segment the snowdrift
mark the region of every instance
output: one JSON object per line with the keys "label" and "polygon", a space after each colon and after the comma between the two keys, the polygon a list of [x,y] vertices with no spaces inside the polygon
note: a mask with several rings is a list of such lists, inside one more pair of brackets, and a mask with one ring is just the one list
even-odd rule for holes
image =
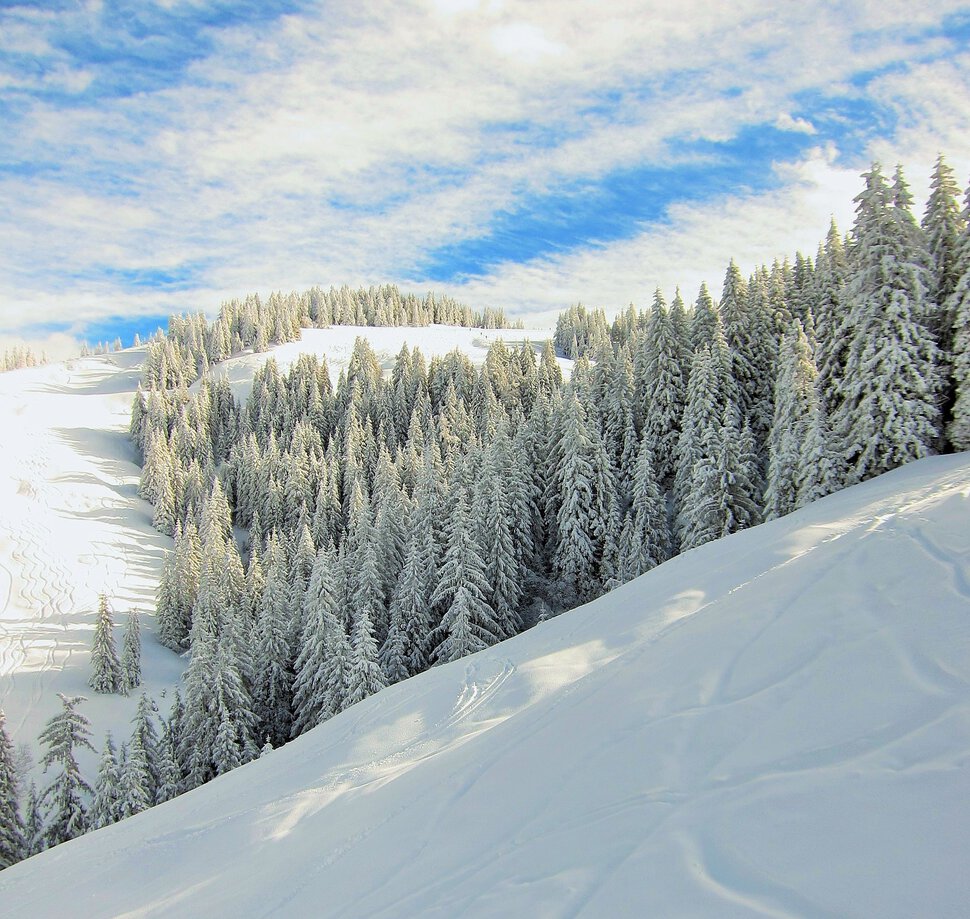
{"label": "snowdrift", "polygon": [[970,539],[970,456],[925,460],[819,502],[796,514],[687,553],[621,589],[495,648],[382,691],[291,744],[172,802],[23,862],[0,874],[0,913],[12,916],[750,916],[959,916],[970,901]]}

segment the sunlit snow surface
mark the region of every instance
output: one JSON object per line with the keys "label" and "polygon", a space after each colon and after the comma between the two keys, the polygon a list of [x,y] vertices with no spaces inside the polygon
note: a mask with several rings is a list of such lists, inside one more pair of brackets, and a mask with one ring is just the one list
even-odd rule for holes
{"label": "sunlit snow surface", "polygon": [[288,746],[159,808],[59,847],[0,873],[0,914],[14,916],[712,916],[966,916],[970,888],[970,455],[925,460],[829,498],[791,516],[692,551],[603,598],[485,652],[382,691]]}

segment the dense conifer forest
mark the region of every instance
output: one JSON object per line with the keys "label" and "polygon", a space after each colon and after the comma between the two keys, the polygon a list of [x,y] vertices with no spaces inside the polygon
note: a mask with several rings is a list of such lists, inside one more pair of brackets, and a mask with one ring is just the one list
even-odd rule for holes
{"label": "dense conifer forest", "polygon": [[[80,774],[73,751],[92,742],[77,698],[67,698],[41,738],[52,777],[46,790],[21,792],[13,750],[0,720],[0,865],[174,797],[279,746],[393,682],[483,649],[634,578],[677,554],[796,509],[826,495],[932,453],[970,449],[970,191],[962,208],[953,174],[940,157],[922,220],[917,220],[902,171],[888,179],[876,165],[864,175],[853,227],[845,237],[833,224],[815,254],[759,268],[746,278],[731,261],[717,298],[703,285],[692,302],[656,291],[646,309],[631,306],[610,322],[603,310],[573,306],[562,314],[551,341],[493,345],[481,369],[459,352],[430,359],[404,346],[386,374],[365,338],[358,339],[348,368],[333,385],[326,362],[305,354],[284,373],[269,357],[243,403],[209,369],[232,354],[299,338],[301,328],[334,324],[419,326],[435,323],[507,327],[501,310],[477,315],[449,298],[403,296],[395,287],[310,292],[225,303],[216,319],[173,316],[167,333],[148,342],[142,385],[132,407],[130,435],[144,461],[139,491],[153,505],[154,525],[174,540],[157,593],[158,639],[187,660],[183,689],[166,717],[143,695],[130,739],[119,748],[107,736],[93,787]],[[115,652],[107,602],[100,609],[91,686],[97,692],[132,692],[139,684],[139,621],[129,619],[121,657]],[[574,361],[565,380],[556,354]]]}

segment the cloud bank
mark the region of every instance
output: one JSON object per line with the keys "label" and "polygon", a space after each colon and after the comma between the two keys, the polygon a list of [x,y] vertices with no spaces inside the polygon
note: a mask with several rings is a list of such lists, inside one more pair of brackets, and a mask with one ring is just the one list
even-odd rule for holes
{"label": "cloud bank", "polygon": [[732,4],[615,2],[602,9],[578,2],[380,2],[322,7],[305,3],[105,2],[48,9],[14,5],[0,10],[0,113],[9,127],[0,140],[0,335],[48,323],[83,327],[122,314],[152,316],[188,309],[214,310],[222,299],[255,290],[394,281],[416,290],[433,287],[525,315],[557,310],[575,300],[615,308],[679,283],[691,297],[702,279],[716,287],[731,256],[748,269],[799,248],[812,253],[832,214],[847,227],[859,173],[871,157],[906,163],[918,199],[938,149],[945,152],[963,180],[969,176],[970,18],[958,3],[806,3],[790,9],[752,0]]}

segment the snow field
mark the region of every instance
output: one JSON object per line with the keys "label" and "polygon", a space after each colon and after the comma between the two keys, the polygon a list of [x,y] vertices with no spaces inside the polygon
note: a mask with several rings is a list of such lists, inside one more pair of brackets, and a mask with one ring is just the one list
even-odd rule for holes
{"label": "snow field", "polygon": [[925,460],[837,494],[790,516],[686,553],[610,594],[487,651],[383,690],[280,750],[160,807],[27,860],[0,874],[0,910],[10,915],[325,916],[960,916],[970,898],[964,855],[970,848],[970,461],[966,454]]}

